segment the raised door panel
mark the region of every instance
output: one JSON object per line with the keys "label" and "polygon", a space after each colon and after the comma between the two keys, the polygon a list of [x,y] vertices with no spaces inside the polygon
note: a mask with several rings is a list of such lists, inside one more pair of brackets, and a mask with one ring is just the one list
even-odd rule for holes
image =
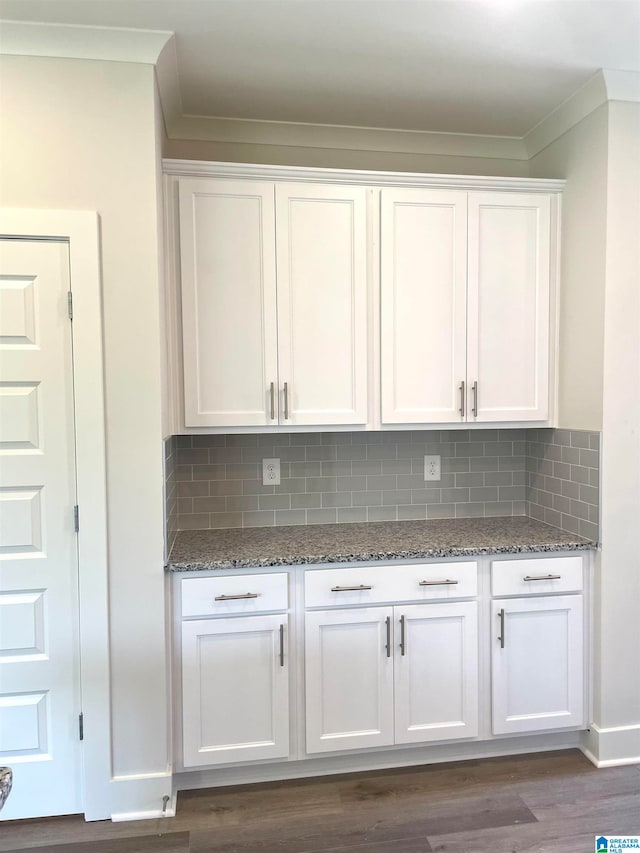
{"label": "raised door panel", "polygon": [[306,613],[306,741],[308,754],[383,746],[393,744],[393,663],[391,651],[392,608],[362,608],[350,610],[314,612]]}
{"label": "raised door panel", "polygon": [[183,765],[189,767],[285,757],[289,754],[289,668],[287,616],[273,615],[182,622]]}
{"label": "raised door panel", "polygon": [[466,376],[466,264],[467,194],[463,192],[383,189],[381,193],[381,341],[382,423],[417,423],[456,422],[462,419],[461,386]]}
{"label": "raised door panel", "polygon": [[478,733],[478,647],[477,602],[465,602],[396,607],[396,637],[401,637],[396,649],[395,680],[395,743],[421,742],[476,737]]}
{"label": "raised door panel", "polygon": [[550,232],[550,196],[537,194],[470,193],[468,213],[469,232],[468,279],[468,354],[467,375],[469,394],[469,419],[481,422],[547,420],[549,410]]}
{"label": "raised door panel", "polygon": [[365,424],[367,420],[367,190],[359,187],[284,184],[276,186],[279,370],[281,394],[280,423],[286,425],[323,424]]}
{"label": "raised door panel", "polygon": [[583,669],[583,599],[579,594],[554,597],[492,601],[492,689],[494,734],[513,733],[582,726],[584,722]]}
{"label": "raised door panel", "polygon": [[183,353],[184,365],[185,426],[245,426],[277,423],[277,408],[271,406],[270,387],[277,389],[277,359],[274,185],[266,182],[246,182],[205,179],[181,179],[179,183]]}

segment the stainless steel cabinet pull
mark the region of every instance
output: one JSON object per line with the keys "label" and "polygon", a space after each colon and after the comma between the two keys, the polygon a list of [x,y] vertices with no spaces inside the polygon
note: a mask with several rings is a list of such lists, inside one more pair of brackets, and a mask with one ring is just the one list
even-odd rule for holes
{"label": "stainless steel cabinet pull", "polygon": [[270,416],[271,420],[275,420],[275,383],[271,381],[270,386]]}
{"label": "stainless steel cabinet pull", "polygon": [[406,647],[405,624],[405,617],[403,614],[400,618],[401,635],[400,642],[401,655],[404,656],[406,653]]}
{"label": "stainless steel cabinet pull", "polygon": [[259,594],[253,593],[244,593],[246,594],[226,595],[222,595],[215,597],[215,601],[225,601],[247,599],[254,599],[259,597]]}
{"label": "stainless steel cabinet pull", "polygon": [[354,591],[371,590],[373,586],[369,585],[359,585],[355,586],[336,586],[331,588],[331,592]]}
{"label": "stainless steel cabinet pull", "polygon": [[474,417],[478,417],[478,382],[474,381],[472,388],[473,394],[473,400],[474,400],[473,404],[472,413]]}
{"label": "stainless steel cabinet pull", "polygon": [[386,625],[386,646],[385,646],[387,658],[391,657],[391,617],[387,616],[385,621]]}
{"label": "stainless steel cabinet pull", "polygon": [[464,418],[465,414],[465,381],[463,380],[459,386],[460,394],[460,406],[459,410],[460,416]]}
{"label": "stainless steel cabinet pull", "polygon": [[289,400],[288,383],[284,381],[284,420],[289,419]]}
{"label": "stainless steel cabinet pull", "polygon": [[548,575],[532,576],[524,576],[522,580],[526,582],[533,581],[552,580],[561,579],[561,575],[547,574]]}
{"label": "stainless steel cabinet pull", "polygon": [[457,585],[459,581],[452,579],[446,579],[442,580],[424,580],[419,582],[419,586],[452,585]]}
{"label": "stainless steel cabinet pull", "polygon": [[500,634],[498,638],[500,642],[501,649],[505,648],[505,610],[501,609],[498,614],[500,621]]}
{"label": "stainless steel cabinet pull", "polygon": [[284,668],[284,624],[281,624],[279,628],[279,650],[280,666]]}

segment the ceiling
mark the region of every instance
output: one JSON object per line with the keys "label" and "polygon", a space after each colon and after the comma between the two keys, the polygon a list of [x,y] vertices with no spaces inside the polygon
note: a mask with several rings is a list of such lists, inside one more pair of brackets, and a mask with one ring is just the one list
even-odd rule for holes
{"label": "ceiling", "polygon": [[175,37],[183,115],[522,137],[601,69],[640,72],[640,0],[364,0],[0,0],[0,19],[172,31]]}

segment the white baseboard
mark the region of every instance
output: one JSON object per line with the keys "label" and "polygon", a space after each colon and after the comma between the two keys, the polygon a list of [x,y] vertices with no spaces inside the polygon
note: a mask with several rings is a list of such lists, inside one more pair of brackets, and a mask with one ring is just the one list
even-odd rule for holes
{"label": "white baseboard", "polygon": [[113,777],[111,784],[111,820],[115,822],[134,820],[150,819],[175,816],[176,796],[173,790],[173,782],[172,771],[168,770],[160,773]]}
{"label": "white baseboard", "polygon": [[583,736],[580,748],[587,758],[598,768],[617,766],[640,763],[640,724],[614,727],[601,727],[593,723]]}

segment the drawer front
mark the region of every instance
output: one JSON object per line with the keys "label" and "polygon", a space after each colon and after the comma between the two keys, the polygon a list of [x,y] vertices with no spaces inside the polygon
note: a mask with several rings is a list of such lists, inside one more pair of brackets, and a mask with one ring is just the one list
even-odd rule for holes
{"label": "drawer front", "polygon": [[528,595],[579,592],[583,590],[583,561],[581,556],[569,556],[534,559],[493,561],[491,571],[493,596]]}
{"label": "drawer front", "polygon": [[437,600],[475,596],[477,592],[477,564],[473,562],[444,563],[328,569],[305,572],[305,607],[367,606],[398,601],[412,601]]}
{"label": "drawer front", "polygon": [[182,617],[240,614],[251,614],[270,611],[284,610],[288,609],[288,573],[276,574],[256,574],[199,578],[186,578],[181,580],[182,606]]}

